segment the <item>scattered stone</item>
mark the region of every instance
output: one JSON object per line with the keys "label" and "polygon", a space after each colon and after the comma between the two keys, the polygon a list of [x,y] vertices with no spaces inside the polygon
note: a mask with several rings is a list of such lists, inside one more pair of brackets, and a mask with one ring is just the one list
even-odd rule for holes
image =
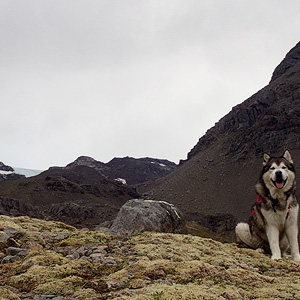
{"label": "scattered stone", "polygon": [[18,232],[17,229],[9,227],[10,228],[7,228],[3,230],[7,235],[11,235],[17,233]]}
{"label": "scattered stone", "polygon": [[116,261],[115,261],[112,259],[108,259],[110,258],[106,259],[102,262],[103,265],[108,266],[113,266],[117,264]]}
{"label": "scattered stone", "polygon": [[105,255],[101,253],[92,253],[90,256],[91,259],[93,263],[98,263],[102,262],[104,257],[105,257]]}
{"label": "scattered stone", "polygon": [[26,249],[29,249],[35,251],[39,251],[45,248],[40,244],[36,242],[32,241],[28,241],[22,246]]}
{"label": "scattered stone", "polygon": [[21,259],[17,256],[8,255],[6,256],[2,259],[2,263],[4,264],[13,263],[18,260]]}
{"label": "scattered stone", "polygon": [[84,232],[90,231],[89,230],[89,228],[85,228],[87,227],[83,228],[79,231]]}
{"label": "scattered stone", "polygon": [[68,236],[62,233],[58,233],[55,237],[56,240],[61,241],[67,238],[68,238]]}
{"label": "scattered stone", "polygon": [[6,256],[3,257],[2,262],[3,264],[12,263],[21,259],[25,258],[26,255],[32,251],[30,249],[26,249],[14,247],[8,247],[6,250]]}
{"label": "scattered stone", "polygon": [[9,255],[16,255],[20,253],[22,251],[24,251],[24,249],[15,247],[10,247],[6,249],[6,254]]}

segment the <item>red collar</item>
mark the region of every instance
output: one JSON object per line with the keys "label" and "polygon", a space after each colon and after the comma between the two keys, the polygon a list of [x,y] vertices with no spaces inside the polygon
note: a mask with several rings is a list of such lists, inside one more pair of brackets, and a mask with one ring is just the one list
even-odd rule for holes
{"label": "red collar", "polygon": [[256,203],[260,202],[267,203],[267,200],[266,200],[259,195],[258,194],[258,199],[257,197]]}
{"label": "red collar", "polygon": [[[267,200],[263,198],[262,198],[259,194],[255,203],[264,202],[262,203],[267,203]],[[291,205],[289,205],[288,208],[286,219],[288,218],[290,209],[291,209]],[[255,213],[255,210],[253,208],[252,213],[252,217]]]}

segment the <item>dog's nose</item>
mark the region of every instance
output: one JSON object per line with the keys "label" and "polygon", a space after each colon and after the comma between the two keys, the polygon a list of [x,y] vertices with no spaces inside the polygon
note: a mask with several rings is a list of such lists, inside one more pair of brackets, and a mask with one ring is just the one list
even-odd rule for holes
{"label": "dog's nose", "polygon": [[276,171],[275,175],[276,173],[276,182],[282,182],[283,180],[282,172],[280,171]]}

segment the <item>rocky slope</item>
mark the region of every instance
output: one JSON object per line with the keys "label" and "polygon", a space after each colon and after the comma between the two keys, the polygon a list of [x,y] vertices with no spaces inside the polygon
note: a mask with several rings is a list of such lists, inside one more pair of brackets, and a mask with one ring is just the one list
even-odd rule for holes
{"label": "rocky slope", "polygon": [[92,231],[82,231],[59,222],[50,222],[24,217],[11,218],[6,216],[0,216],[0,287],[1,299],[17,300],[26,299],[44,300],[53,299],[67,300],[131,299],[151,300],[166,299],[228,299],[233,300],[244,299],[300,299],[300,265],[291,261],[289,257],[279,261],[271,261],[269,256],[252,250],[239,248],[234,244],[224,244],[208,239],[188,235],[153,233],[145,233],[127,238],[119,238],[102,232]]}
{"label": "rocky slope", "polygon": [[209,218],[227,216],[227,221],[221,225],[233,229],[235,220],[247,220],[250,214],[251,206],[256,199],[255,187],[262,165],[264,151],[274,155],[281,155],[285,149],[289,149],[292,155],[299,175],[300,167],[300,43],[298,43],[275,70],[271,82],[267,86],[234,108],[208,131],[188,154],[188,160],[182,163],[179,169],[154,184],[141,184],[139,190],[146,197],[168,201],[178,207],[187,218],[202,224],[209,222]]}

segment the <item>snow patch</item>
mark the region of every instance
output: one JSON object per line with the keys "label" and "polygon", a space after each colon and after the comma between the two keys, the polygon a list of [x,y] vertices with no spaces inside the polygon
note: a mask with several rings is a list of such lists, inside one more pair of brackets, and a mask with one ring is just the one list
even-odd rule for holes
{"label": "snow patch", "polygon": [[162,167],[168,167],[166,165],[161,163],[155,162],[150,162],[153,164],[157,164]]}
{"label": "snow patch", "polygon": [[114,179],[114,180],[121,183],[125,185],[127,184],[126,180],[122,178],[118,178]]}
{"label": "snow patch", "polygon": [[0,170],[0,174],[4,175],[8,175],[13,173],[15,172],[10,171],[6,171]]}

